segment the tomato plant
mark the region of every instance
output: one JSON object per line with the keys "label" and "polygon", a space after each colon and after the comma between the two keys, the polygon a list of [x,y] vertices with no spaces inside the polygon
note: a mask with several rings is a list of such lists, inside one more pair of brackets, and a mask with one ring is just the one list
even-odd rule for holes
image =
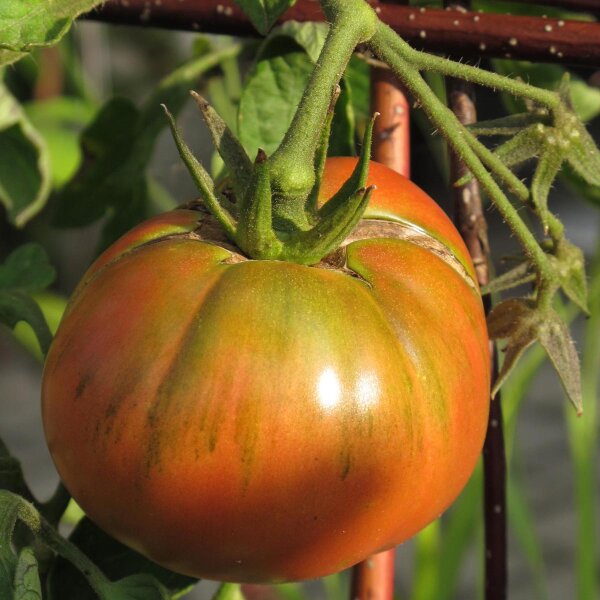
{"label": "tomato plant", "polygon": [[[198,577],[237,582],[275,582],[315,578],[358,563],[371,569],[373,553],[394,547],[437,518],[456,497],[472,473],[488,427],[484,456],[486,594],[504,594],[506,504],[512,503],[522,546],[535,552],[525,501],[511,480],[506,501],[501,402],[489,403],[526,348],[539,341],[579,414],[597,380],[587,376],[582,392],[577,351],[566,326],[570,313],[589,311],[583,253],[566,239],[563,225],[547,205],[550,186],[563,165],[568,165],[567,179],[593,197],[600,185],[600,154],[580,118],[600,113],[600,99],[582,79],[569,82],[564,68],[531,70],[518,63],[503,67],[523,76],[511,78],[416,50],[387,25],[391,12],[364,0],[319,0],[326,23],[286,23],[272,27],[295,0],[236,0],[237,7],[207,1],[180,8],[145,2],[138,21],[150,26],[158,13],[168,20],[181,9],[218,22],[257,27],[264,41],[195,39],[191,58],[161,80],[143,104],[115,96],[100,107],[76,70],[76,52],[46,50],[2,73],[0,99],[0,198],[7,222],[20,229],[49,203],[38,222],[1,240],[8,256],[0,268],[0,322],[11,329],[24,320],[38,339],[24,342],[47,358],[43,382],[43,417],[48,443],[62,481],[48,501],[40,502],[26,483],[18,462],[0,439],[0,598],[164,600],[181,596]],[[376,85],[384,71],[404,89],[394,114],[408,110],[408,95],[450,146],[460,206],[457,222],[468,246],[432,199],[406,179],[369,159],[377,107],[369,107],[369,83]],[[475,507],[481,481],[476,476],[442,529],[438,523],[416,537],[415,598],[451,598],[463,553],[478,528]],[[32,11],[24,11],[20,0],[9,0],[0,17],[0,67],[59,40],[75,17],[100,0],[31,1]],[[74,292],[53,342],[53,330],[67,299],[41,293],[57,274],[38,243],[13,248],[15,239],[49,241],[55,227],[80,227],[98,223],[101,253]],[[167,125],[201,198],[183,206],[156,182],[149,169],[159,134]],[[478,185],[509,227],[523,251],[514,267],[488,285],[488,251]],[[204,90],[211,103],[192,91],[218,154],[200,164],[176,125],[191,86]],[[457,10],[450,28],[445,11],[408,6],[392,8],[431,42],[426,24],[439,20],[446,32],[486,30],[488,17]],[[491,87],[511,97],[508,116],[477,124],[460,80]],[[533,19],[557,44],[549,46],[554,59],[577,57],[563,41],[593,32],[587,23]],[[592,478],[595,421],[593,409],[585,426],[572,425],[573,453],[581,459],[577,482]],[[580,495],[582,531],[593,531],[591,485]],[[581,599],[594,597],[595,575],[583,558]],[[491,302],[491,295],[530,284],[523,297]],[[105,7],[104,17],[122,11],[132,17],[140,0]],[[243,587],[225,583],[217,600],[239,600]],[[530,182],[512,171],[529,158],[536,161]],[[507,453],[510,460],[515,399],[508,402]],[[506,341],[500,364],[491,356],[488,338]],[[527,38],[506,37],[515,58],[522,57]],[[385,587],[390,595],[393,555],[385,552]],[[540,222],[539,232],[524,220],[521,201]],[[597,353],[593,344],[583,354],[588,373]],[[490,299],[486,324],[479,284]],[[389,123],[379,128],[379,142],[398,125]],[[371,594],[365,576],[354,598]],[[594,540],[582,534],[588,556],[594,556]],[[447,107],[443,77],[453,77]],[[541,76],[545,90],[523,83]],[[78,522],[67,538],[59,525]],[[499,371],[490,383],[490,361]],[[53,315],[48,301],[59,302]]]}
{"label": "tomato plant", "polygon": [[[273,260],[250,260],[224,238],[206,213],[187,209],[164,214],[135,228],[98,258],[76,291],[49,352],[43,384],[43,415],[48,444],[64,483],[89,516],[105,530],[166,567],[194,576],[219,580],[269,582],[315,578],[349,567],[372,553],[401,543],[439,515],[457,495],[470,476],[482,446],[488,414],[489,358],[485,320],[468,253],[457,231],[436,204],[413,183],[383,166],[371,163],[369,181],[377,186],[363,220],[343,248],[312,267]],[[321,192],[338,189],[353,170],[356,159],[328,159]]]}

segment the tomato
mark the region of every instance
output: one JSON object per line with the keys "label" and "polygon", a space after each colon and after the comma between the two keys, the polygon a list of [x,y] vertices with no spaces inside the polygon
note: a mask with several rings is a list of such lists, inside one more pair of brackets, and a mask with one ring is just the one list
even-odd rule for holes
{"label": "tomato", "polygon": [[[205,212],[179,209],[142,223],[107,250],[89,270],[71,301],[48,356],[43,381],[43,418],[48,445],[62,480],[88,515],[107,532],[160,564],[189,575],[226,581],[269,582],[314,578],[349,567],[368,555],[405,541],[446,509],[469,479],[481,449],[487,422],[490,372],[485,318],[467,251],[452,223],[429,197],[411,182],[380,164],[371,163],[369,182],[378,185],[364,219],[344,250],[313,267],[277,261],[247,260],[218,233]],[[354,166],[353,158],[328,160],[322,197],[339,188]]]}

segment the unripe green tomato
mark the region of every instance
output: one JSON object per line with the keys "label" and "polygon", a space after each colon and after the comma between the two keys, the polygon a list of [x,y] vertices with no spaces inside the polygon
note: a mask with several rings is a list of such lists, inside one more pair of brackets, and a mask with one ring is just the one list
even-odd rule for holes
{"label": "unripe green tomato", "polygon": [[[372,162],[368,183],[378,185],[364,219],[343,248],[316,266],[247,259],[222,238],[205,212],[179,209],[142,223],[109,248],[88,271],[73,297],[48,355],[43,381],[43,418],[48,444],[62,480],[92,520],[116,538],[164,566],[189,575],[226,581],[271,582],[315,578],[349,567],[373,553],[401,543],[440,515],[464,487],[480,454],[487,423],[489,390],[489,349],[482,305],[468,253],[456,229],[433,201],[412,182],[381,165]],[[354,158],[328,159],[322,193],[329,198],[353,170]]]}

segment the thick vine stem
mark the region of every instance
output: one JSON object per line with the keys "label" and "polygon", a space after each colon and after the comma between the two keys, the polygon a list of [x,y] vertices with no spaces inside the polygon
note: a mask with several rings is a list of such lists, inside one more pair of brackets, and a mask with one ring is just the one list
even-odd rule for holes
{"label": "thick vine stem", "polygon": [[454,61],[435,55],[416,50],[412,47],[386,25],[382,22],[378,22],[377,35],[393,43],[394,50],[404,59],[414,67],[423,70],[433,71],[443,75],[465,80],[469,82],[489,87],[495,90],[500,90],[528,99],[552,109],[560,109],[561,101],[559,95],[555,92],[531,86],[521,81],[505,77],[501,75],[466,64]]}
{"label": "thick vine stem", "polygon": [[314,159],[319,144],[321,132],[330,104],[352,54],[358,44],[368,41],[374,33],[377,21],[376,13],[364,2],[349,3],[344,0],[322,0],[321,5],[331,24],[324,46],[291,124],[281,144],[269,160],[269,168],[273,193],[293,198],[307,198],[315,182]]}
{"label": "thick vine stem", "polygon": [[456,120],[453,113],[435,96],[416,68],[399,55],[398,48],[403,43],[391,29],[381,23],[369,44],[378,57],[386,62],[399,77],[425,110],[431,121],[444,135],[452,147],[479,181],[492,200],[503,217],[519,240],[529,258],[535,266],[541,280],[554,281],[555,277],[549,260],[531,232],[520,217],[516,209],[511,203],[481,161],[470,144],[466,142],[465,136],[470,135]]}

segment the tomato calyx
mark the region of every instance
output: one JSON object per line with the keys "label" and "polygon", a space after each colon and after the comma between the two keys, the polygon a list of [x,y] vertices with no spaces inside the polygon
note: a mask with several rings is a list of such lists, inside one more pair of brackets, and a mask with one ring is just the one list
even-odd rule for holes
{"label": "tomato calyx", "polygon": [[281,183],[273,169],[271,159],[260,149],[253,163],[235,136],[206,100],[192,92],[210,132],[215,146],[230,173],[231,184],[226,194],[218,189],[211,177],[190,151],[167,108],[163,106],[180,156],[198,187],[205,206],[221,225],[229,240],[251,258],[279,260],[311,265],[316,263],[336,249],[357,225],[367,206],[374,186],[366,186],[368,172],[372,133],[375,115],[366,129],[361,154],[351,175],[326,204],[318,208],[317,203],[325,161],[335,101],[340,91],[335,89],[320,142],[314,153],[315,182],[307,194],[302,191],[302,180],[294,181],[294,171],[286,175],[286,189],[282,189]]}
{"label": "tomato calyx", "polygon": [[[347,265],[347,248],[351,243],[380,238],[406,241],[425,249],[437,256],[454,270],[477,295],[479,295],[478,287],[474,279],[449,247],[429,233],[413,223],[375,218],[363,218],[349,235],[341,242],[337,248],[323,257],[312,267],[337,271],[367,283],[361,275]],[[143,245],[159,242],[166,239],[184,238],[216,245],[230,252],[232,256],[224,261],[225,265],[252,260],[243,250],[229,239],[221,224],[208,210],[202,200],[198,199],[180,206],[178,210],[190,210],[198,213],[197,225],[189,232],[171,234],[145,242]]]}

